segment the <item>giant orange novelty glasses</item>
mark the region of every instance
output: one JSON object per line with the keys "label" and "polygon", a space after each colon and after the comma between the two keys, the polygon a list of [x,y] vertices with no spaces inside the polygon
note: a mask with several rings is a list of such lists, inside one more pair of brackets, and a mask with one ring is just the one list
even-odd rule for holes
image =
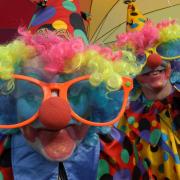
{"label": "giant orange novelty glasses", "polygon": [[[75,84],[79,82],[88,80],[90,77],[90,75],[87,75],[75,78],[66,82],[60,83],[47,83],[31,77],[27,76],[14,74],[13,77],[16,81],[21,80],[25,81],[39,87],[42,90],[43,96],[41,104],[43,102],[52,96],[52,91],[56,91],[60,92],[58,96],[59,96],[65,100],[65,101],[69,102],[68,97],[68,90]],[[117,122],[120,119],[124,112],[127,104],[129,92],[132,90],[133,86],[133,82],[131,78],[127,77],[122,77],[123,82],[121,87],[123,91],[123,99],[121,106],[115,118],[106,122],[93,122],[89,120],[82,117],[75,112],[71,106],[71,117],[76,120],[87,125],[94,126],[110,126]],[[12,124],[6,124],[0,125],[0,128],[5,129],[15,128],[19,128],[27,125],[33,122],[37,119],[39,114],[39,110],[37,110],[31,117],[27,119],[22,122],[20,122]],[[119,98],[121,98],[122,99],[121,95]]]}

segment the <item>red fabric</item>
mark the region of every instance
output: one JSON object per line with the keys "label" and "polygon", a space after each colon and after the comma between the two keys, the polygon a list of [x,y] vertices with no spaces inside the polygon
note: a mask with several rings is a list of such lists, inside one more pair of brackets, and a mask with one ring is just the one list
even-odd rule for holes
{"label": "red fabric", "polygon": [[0,172],[1,172],[3,176],[3,180],[13,180],[14,179],[13,176],[12,168],[11,167],[9,168],[4,167],[0,167]]}
{"label": "red fabric", "polygon": [[[64,8],[62,4],[63,1],[62,0],[56,1],[58,0],[48,0],[48,1],[46,5],[47,7],[46,8],[52,7],[56,9],[56,12],[53,17],[52,17],[46,21],[41,24],[34,26],[30,26],[30,28],[31,32],[35,33],[41,26],[47,24],[51,24],[55,21],[57,20],[61,20],[65,22],[67,25],[67,31],[71,34],[73,34],[74,29],[71,24],[70,21],[70,17],[73,12],[71,12],[71,11]],[[79,5],[78,0],[74,0],[73,2],[76,7],[77,8],[76,13],[80,14],[80,9]],[[41,13],[39,14],[45,13],[41,10],[44,10],[41,8],[43,7],[39,8],[37,12],[41,11]]]}
{"label": "red fabric", "polygon": [[3,43],[12,40],[16,35],[17,31],[17,27],[21,25],[22,26],[27,26],[29,23],[33,14],[35,8],[35,4],[32,3],[28,0],[10,0],[12,1],[6,0],[1,0],[0,7],[0,43]]}
{"label": "red fabric", "polygon": [[[12,163],[8,162],[7,163],[8,159],[12,159],[11,158],[7,158],[3,159],[5,158],[3,157],[5,153],[6,150],[5,145],[9,140],[10,142],[10,137],[8,136],[3,136],[5,137],[1,137],[0,144],[0,163],[1,161],[0,166],[0,171],[1,175],[0,178],[2,177],[3,180],[12,180],[14,179],[13,176],[12,168],[10,164]],[[8,156],[7,153],[6,156]]]}
{"label": "red fabric", "polygon": [[11,1],[7,0],[1,0],[0,9],[0,28],[3,29],[15,29],[20,25],[28,25],[30,21],[33,14],[34,10],[36,6],[36,5],[32,3],[28,0],[15,0]]}

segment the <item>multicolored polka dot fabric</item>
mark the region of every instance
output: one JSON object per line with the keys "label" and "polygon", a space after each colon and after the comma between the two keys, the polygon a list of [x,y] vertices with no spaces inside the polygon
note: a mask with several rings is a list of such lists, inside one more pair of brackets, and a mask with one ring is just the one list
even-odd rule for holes
{"label": "multicolored polka dot fabric", "polygon": [[12,180],[14,179],[13,176],[11,164],[11,157],[10,140],[10,136],[5,135],[1,135],[0,133],[0,180]]}
{"label": "multicolored polka dot fabric", "polygon": [[35,14],[34,15],[29,26],[29,28],[33,33],[36,32],[42,32],[48,30],[54,31],[55,32],[60,36],[64,38],[68,39],[72,36],[79,37],[81,37],[87,44],[88,42],[85,29],[83,22],[83,20],[80,14],[80,12],[78,4],[78,0],[48,0],[46,6],[47,7],[38,7]]}
{"label": "multicolored polka dot fabric", "polygon": [[109,136],[101,136],[101,156],[98,171],[98,179],[101,180],[109,179],[116,180],[125,179],[127,180],[132,179],[137,180],[142,179],[146,180],[151,179],[157,180],[161,179],[172,180],[180,179],[180,160],[179,156],[180,152],[180,114],[179,99],[180,101],[180,94],[176,91],[164,100],[152,102],[153,101],[147,101],[142,94],[141,94],[137,100],[130,103],[130,107],[126,111],[125,116],[121,120],[118,126],[118,129],[114,128]]}

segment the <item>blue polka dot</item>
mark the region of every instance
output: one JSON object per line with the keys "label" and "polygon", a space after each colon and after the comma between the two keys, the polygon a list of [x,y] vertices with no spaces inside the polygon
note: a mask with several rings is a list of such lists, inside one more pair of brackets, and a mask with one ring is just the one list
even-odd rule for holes
{"label": "blue polka dot", "polygon": [[172,130],[175,131],[177,130],[175,124],[173,122],[172,126]]}
{"label": "blue polka dot", "polygon": [[118,129],[113,128],[111,131],[111,134],[112,138],[118,140],[118,142],[122,143],[124,139],[124,135],[125,136],[123,132],[116,130]]}
{"label": "blue polka dot", "polygon": [[32,19],[30,27],[31,26],[36,26],[41,24],[47,21],[55,15],[56,11],[57,10],[53,7],[48,7],[46,8],[41,10],[36,13],[34,18]]}
{"label": "blue polka dot", "polygon": [[170,155],[166,152],[164,152],[163,157],[164,161],[167,161],[169,156]]}
{"label": "blue polka dot", "polygon": [[175,162],[176,164],[180,164],[180,162],[179,155],[177,154],[174,155]]}
{"label": "blue polka dot", "polygon": [[129,170],[127,169],[123,169],[121,170],[116,172],[113,177],[113,180],[119,180],[123,179],[126,180],[131,179],[131,174]]}
{"label": "blue polka dot", "polygon": [[168,136],[166,134],[162,133],[161,137],[164,142],[166,142],[168,140]]}
{"label": "blue polka dot", "polygon": [[138,27],[138,24],[135,23],[131,25],[131,28],[135,28]]}

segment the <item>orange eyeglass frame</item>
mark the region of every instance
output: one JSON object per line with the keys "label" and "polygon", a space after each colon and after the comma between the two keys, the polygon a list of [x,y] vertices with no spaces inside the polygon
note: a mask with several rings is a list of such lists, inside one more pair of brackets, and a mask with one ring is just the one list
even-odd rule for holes
{"label": "orange eyeglass frame", "polygon": [[[66,82],[60,83],[47,83],[31,77],[22,75],[14,74],[13,77],[15,79],[23,80],[28,81],[41,87],[44,96],[42,102],[52,96],[52,90],[58,90],[60,93],[60,97],[64,99],[68,102],[69,102],[68,97],[67,99],[67,94],[69,87],[76,83],[84,80],[88,80],[90,77],[90,75],[86,75],[70,80]],[[127,77],[122,77],[123,82],[122,85],[124,92],[122,107],[116,118],[115,118],[110,121],[101,123],[102,122],[93,122],[85,119],[81,117],[72,110],[72,107],[71,110],[71,116],[76,120],[82,123],[86,124],[90,126],[110,126],[114,124],[120,119],[124,112],[128,101],[128,96],[133,87],[133,81],[131,78]],[[27,125],[33,122],[37,119],[39,114],[39,109],[32,117],[22,122],[11,125],[0,125],[0,128],[3,129],[10,129],[19,128]]]}

